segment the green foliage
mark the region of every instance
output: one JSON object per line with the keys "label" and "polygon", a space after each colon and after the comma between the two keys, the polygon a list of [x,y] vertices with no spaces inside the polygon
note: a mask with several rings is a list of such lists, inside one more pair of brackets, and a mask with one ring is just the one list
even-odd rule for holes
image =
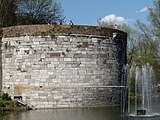
{"label": "green foliage", "polygon": [[4,104],[7,108],[12,107],[10,108],[14,107],[14,102],[12,101],[5,101]]}
{"label": "green foliage", "polygon": [[[150,23],[150,25],[147,25],[139,21],[136,22],[136,28],[132,28],[129,26],[124,24],[120,26],[120,29],[124,31],[128,34],[127,43],[127,61],[129,68],[132,66],[136,65],[135,64],[140,66],[149,63],[153,68],[154,69],[156,82],[160,82],[160,0],[155,0],[154,2],[154,6],[151,8],[149,8],[149,14],[148,19]],[[133,77],[131,78],[128,77],[129,87],[130,85],[130,91],[129,95],[131,103],[134,104],[135,88],[135,76],[131,76]],[[101,23],[99,18],[98,23],[98,25],[102,27],[106,27],[110,26],[109,23]]]}
{"label": "green foliage", "polygon": [[10,96],[6,93],[3,93],[1,97],[0,95],[0,107],[13,107],[14,105],[13,101],[12,101]]}
{"label": "green foliage", "polygon": [[2,96],[2,100],[8,100],[6,101],[11,100],[11,97],[7,94],[9,93],[3,93]]}
{"label": "green foliage", "polygon": [[160,0],[156,0],[152,2],[154,2],[154,7],[150,8],[149,9],[149,13],[150,11],[148,18],[152,27],[153,33],[151,34],[155,34],[154,35],[159,37],[160,35],[160,30],[159,32],[160,28],[160,15],[159,17],[160,11]]}
{"label": "green foliage", "polygon": [[6,93],[3,93],[1,97],[0,95],[0,112],[1,110],[4,111],[11,111],[15,110],[15,106],[13,101],[12,101],[10,96]]}
{"label": "green foliage", "polygon": [[1,99],[0,102],[0,107],[6,107],[3,101]]}
{"label": "green foliage", "polygon": [[0,107],[11,108],[15,107],[14,106],[14,105],[13,101],[8,101],[0,100]]}
{"label": "green foliage", "polygon": [[160,0],[156,0],[152,2],[154,2],[154,6],[151,8],[149,8],[149,12],[150,12],[148,17],[149,19],[150,25],[146,25],[143,23],[139,21],[137,21],[137,26],[141,33],[140,39],[139,40],[136,46],[137,48],[137,54],[140,58],[140,60],[138,62],[141,64],[150,63],[148,64],[152,65],[155,73],[156,79],[159,80],[160,80],[160,50],[159,45],[160,47],[160,40],[159,42],[160,36],[160,16],[159,18],[160,12]]}

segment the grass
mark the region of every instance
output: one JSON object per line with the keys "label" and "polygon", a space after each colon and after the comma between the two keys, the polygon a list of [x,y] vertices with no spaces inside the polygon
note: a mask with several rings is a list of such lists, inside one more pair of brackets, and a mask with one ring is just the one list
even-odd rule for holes
{"label": "grass", "polygon": [[14,103],[10,98],[8,95],[6,99],[5,96],[5,95],[4,93],[1,97],[0,95],[0,110],[1,110],[5,111],[3,110],[11,111],[15,109]]}
{"label": "grass", "polygon": [[11,98],[7,93],[3,93],[1,97],[0,95],[0,111],[26,111],[27,110],[26,107],[16,107],[15,103],[14,102]]}

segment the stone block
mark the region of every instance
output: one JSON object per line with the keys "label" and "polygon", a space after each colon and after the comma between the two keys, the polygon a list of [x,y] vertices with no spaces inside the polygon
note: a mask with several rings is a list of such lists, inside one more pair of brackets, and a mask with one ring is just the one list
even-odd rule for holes
{"label": "stone block", "polygon": [[56,96],[55,94],[54,99],[62,99],[64,97],[62,96]]}
{"label": "stone block", "polygon": [[47,53],[49,54],[51,58],[60,57],[61,55],[61,53],[57,52],[53,52],[55,53]]}
{"label": "stone block", "polygon": [[72,61],[72,58],[64,58],[64,61]]}
{"label": "stone block", "polygon": [[92,42],[97,42],[99,40],[96,38],[92,38]]}

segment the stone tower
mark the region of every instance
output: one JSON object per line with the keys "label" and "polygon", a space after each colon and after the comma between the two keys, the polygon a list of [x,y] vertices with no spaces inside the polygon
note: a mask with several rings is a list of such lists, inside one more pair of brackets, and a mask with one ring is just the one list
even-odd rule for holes
{"label": "stone tower", "polygon": [[14,100],[14,98],[21,98],[37,108],[50,108],[69,107],[92,106],[97,106],[114,105],[120,103],[120,93],[122,78],[124,81],[123,68],[126,63],[126,52],[127,34],[121,31],[114,29],[104,28],[93,26],[67,26],[63,25],[59,26],[45,25],[28,25],[26,26],[22,26],[8,27],[3,29],[2,48],[2,90],[10,94]]}

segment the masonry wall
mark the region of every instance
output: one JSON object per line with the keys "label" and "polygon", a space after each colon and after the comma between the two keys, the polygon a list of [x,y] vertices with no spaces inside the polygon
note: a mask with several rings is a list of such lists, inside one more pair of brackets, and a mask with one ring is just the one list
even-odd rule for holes
{"label": "masonry wall", "polygon": [[[22,99],[33,105],[37,108],[48,108],[71,107],[116,105],[120,103],[120,94],[122,79],[124,80],[123,73],[123,67],[126,63],[126,34],[118,30],[87,26],[58,26],[39,25],[35,26],[21,26],[6,28],[3,29],[2,47],[2,90],[10,94],[12,98],[22,96]],[[113,39],[113,33],[118,35]]]}
{"label": "masonry wall", "polygon": [[[2,91],[2,51],[0,50],[0,95]],[[2,42],[2,29],[0,26],[0,43],[3,43]],[[1,45],[3,44],[0,44],[0,48],[1,48]]]}

